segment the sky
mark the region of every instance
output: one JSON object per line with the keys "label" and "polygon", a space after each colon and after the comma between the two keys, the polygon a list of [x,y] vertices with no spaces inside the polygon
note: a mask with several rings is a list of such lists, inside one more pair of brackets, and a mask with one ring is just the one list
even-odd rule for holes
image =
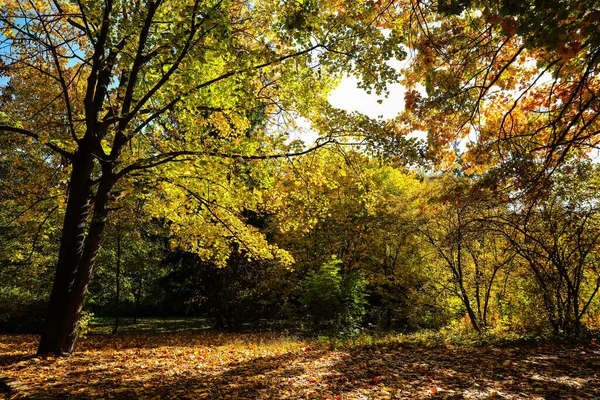
{"label": "sky", "polygon": [[[358,111],[372,118],[393,119],[404,107],[404,98],[405,88],[398,83],[394,84],[388,86],[389,93],[387,98],[383,96],[379,96],[373,93],[369,94],[364,90],[357,87],[359,81],[357,77],[351,76],[345,76],[338,87],[330,94],[329,99],[332,106],[349,111]],[[410,62],[410,56],[401,61],[394,59],[388,61],[387,64],[398,72],[401,72],[403,68],[407,68]],[[377,102],[381,100],[381,104]]]}
{"label": "sky", "polygon": [[[394,84],[389,86],[389,95],[387,98],[374,94],[369,94],[365,91],[357,87],[359,80],[355,77],[349,76],[343,78],[339,86],[330,95],[329,100],[332,106],[349,111],[358,111],[372,118],[392,119],[404,108],[404,96],[405,88],[399,84]],[[382,100],[381,105],[377,101]]]}
{"label": "sky", "polygon": [[[329,101],[332,106],[351,112],[359,112],[375,119],[391,119],[397,116],[404,108],[404,100],[405,88],[399,83],[388,85],[389,92],[387,98],[383,95],[379,96],[374,93],[368,94],[364,89],[358,88],[359,78],[351,76],[344,76],[337,88],[333,90],[329,96]],[[291,133],[290,140],[302,139],[309,146],[318,138],[318,134],[310,130],[310,123],[299,121],[301,126],[305,127],[305,131],[298,133]],[[407,66],[408,60],[401,61],[395,60],[391,60],[387,63],[398,71],[402,68]]]}
{"label": "sky", "polygon": [[[404,94],[405,90],[403,86],[399,84],[395,84],[388,86],[389,94],[387,98],[383,96],[379,96],[373,93],[369,94],[364,90],[356,86],[360,80],[353,76],[344,76],[337,88],[332,91],[329,97],[329,101],[332,106],[351,112],[359,112],[372,118],[393,119],[404,107]],[[290,141],[299,139],[309,146],[319,137],[318,133],[311,130],[309,121],[299,119],[298,123],[303,128],[302,132],[292,132],[290,135]],[[381,99],[381,103],[377,102]]]}

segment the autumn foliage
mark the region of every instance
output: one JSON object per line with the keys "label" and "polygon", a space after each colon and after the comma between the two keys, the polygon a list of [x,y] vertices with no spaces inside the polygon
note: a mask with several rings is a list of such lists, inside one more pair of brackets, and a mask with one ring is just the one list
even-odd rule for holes
{"label": "autumn foliage", "polygon": [[[511,397],[598,397],[596,340],[600,323],[600,29],[600,10],[596,1],[264,0],[30,1],[6,0],[0,4],[0,320],[2,332],[0,364],[39,394],[47,387],[52,395],[86,398],[166,397],[329,398],[468,396]],[[405,96],[394,118],[381,119],[331,106],[329,95],[349,74],[380,103],[398,83]],[[141,332],[148,317],[206,321],[206,326],[185,326],[161,332]],[[499,349],[488,343],[526,339],[577,340],[578,345]],[[445,335],[430,354],[394,335],[436,335]],[[456,339],[487,345],[480,349],[453,348]]]}

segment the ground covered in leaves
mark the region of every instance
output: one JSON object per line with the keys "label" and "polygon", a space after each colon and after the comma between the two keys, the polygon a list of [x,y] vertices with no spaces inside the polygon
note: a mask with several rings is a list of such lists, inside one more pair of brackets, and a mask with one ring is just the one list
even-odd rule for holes
{"label": "ground covered in leaves", "polygon": [[341,347],[321,342],[302,341],[278,334],[266,333],[239,334],[189,329],[165,329],[161,331],[139,329],[121,333],[115,336],[100,333],[92,334],[78,342],[76,353],[67,358],[39,358],[30,356],[35,352],[37,337],[29,335],[0,335],[0,372],[23,383],[28,389],[15,394],[0,394],[6,397],[85,399],[89,398],[192,399],[394,399],[443,398],[450,399],[498,398],[515,399],[587,399],[600,398],[600,346],[594,341],[576,344],[500,345],[470,346],[443,345],[430,348],[398,339],[379,341],[361,341]]}

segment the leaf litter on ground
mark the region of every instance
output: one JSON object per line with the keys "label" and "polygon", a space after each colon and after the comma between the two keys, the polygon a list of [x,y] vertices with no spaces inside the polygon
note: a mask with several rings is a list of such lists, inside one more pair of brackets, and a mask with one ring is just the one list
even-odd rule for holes
{"label": "leaf litter on ground", "polygon": [[121,399],[423,399],[431,398],[448,399],[583,399],[600,398],[600,346],[593,342],[573,344],[546,343],[531,345],[522,344],[469,346],[451,345],[428,347],[395,341],[339,346],[331,346],[319,341],[308,342],[272,333],[226,333],[208,330],[196,331],[148,332],[129,331],[115,336],[100,334],[91,335],[78,342],[76,352],[68,357],[33,357],[38,337],[31,335],[0,335],[0,372],[23,383],[29,391],[3,395],[8,398],[31,397],[74,399],[116,398]]}

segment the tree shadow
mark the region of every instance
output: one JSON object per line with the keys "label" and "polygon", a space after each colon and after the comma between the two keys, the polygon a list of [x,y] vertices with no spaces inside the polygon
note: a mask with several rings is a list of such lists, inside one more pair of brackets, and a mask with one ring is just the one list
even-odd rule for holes
{"label": "tree shadow", "polygon": [[[138,335],[128,343],[127,338],[106,350],[107,342],[91,341],[88,345],[93,351],[82,347],[70,360],[67,374],[46,379],[42,387],[34,387],[32,395],[84,399],[108,398],[131,399],[142,397],[192,399],[239,398],[243,399],[302,398],[352,399],[357,398],[396,398],[400,399],[433,398],[459,399],[466,398],[543,398],[547,399],[578,398],[600,398],[600,347],[587,347],[583,345],[556,345],[499,347],[489,346],[476,348],[462,347],[425,349],[413,346],[373,346],[355,347],[338,351],[323,348],[292,350],[282,354],[265,356],[259,345],[255,354],[226,358],[224,353],[240,343],[260,343],[264,338],[259,335],[215,334],[209,337],[201,334],[175,336],[171,339],[154,335],[152,343],[144,344],[146,337]],[[176,355],[163,360],[158,356],[171,349],[157,349],[158,344],[167,347],[171,344],[188,347],[178,369]],[[197,344],[203,351],[211,350],[213,357],[210,362],[189,361]],[[111,364],[111,355],[126,361]],[[38,366],[42,369],[51,362],[42,361]],[[160,364],[165,360],[174,360],[176,364]]]}
{"label": "tree shadow", "polygon": [[32,355],[25,355],[5,354],[0,354],[0,367],[10,366],[18,363],[23,361],[27,361],[32,359],[36,356]]}
{"label": "tree shadow", "polygon": [[452,399],[473,398],[537,398],[552,399],[575,398],[600,398],[600,381],[595,364],[589,360],[590,356],[600,361],[600,351],[584,351],[579,347],[566,347],[561,350],[532,348],[507,350],[484,348],[474,349],[360,348],[337,352],[321,351],[309,354],[291,353],[284,356],[261,358],[239,363],[216,375],[200,375],[180,377],[160,390],[160,396],[176,395],[191,398],[252,398],[258,399],[281,398],[364,398],[366,392],[369,398],[444,398]]}
{"label": "tree shadow", "polygon": [[[94,366],[93,360],[74,360],[68,380],[50,379],[46,380],[46,389],[36,388],[27,395],[35,397],[51,392],[53,397],[62,397],[70,399],[112,398],[127,399],[136,399],[141,397],[189,399],[206,398],[278,398],[279,388],[273,384],[282,380],[290,380],[308,372],[305,368],[293,365],[298,353],[294,352],[270,357],[258,357],[247,361],[236,363],[220,372],[215,373],[214,368],[198,369],[185,374],[179,374],[168,378],[164,377],[166,371],[158,371],[148,374],[142,379],[124,381],[124,371],[116,371],[104,368],[95,368],[93,377],[88,374],[88,369]],[[303,354],[302,360],[311,360],[321,357],[326,351],[320,350]],[[263,389],[270,388],[268,392]]]}
{"label": "tree shadow", "polygon": [[350,356],[332,368],[348,378],[353,384],[332,382],[338,391],[352,392],[361,387],[372,386],[381,386],[391,389],[386,391],[399,398],[437,397],[448,398],[479,398],[494,397],[519,398],[542,397],[546,399],[579,398],[600,398],[600,380],[597,374],[599,364],[590,361],[590,356],[600,363],[600,350],[584,350],[578,346],[562,346],[558,348],[531,347],[527,348],[501,349],[492,347],[440,349],[391,349],[383,347],[372,349],[365,348],[350,350]]}

